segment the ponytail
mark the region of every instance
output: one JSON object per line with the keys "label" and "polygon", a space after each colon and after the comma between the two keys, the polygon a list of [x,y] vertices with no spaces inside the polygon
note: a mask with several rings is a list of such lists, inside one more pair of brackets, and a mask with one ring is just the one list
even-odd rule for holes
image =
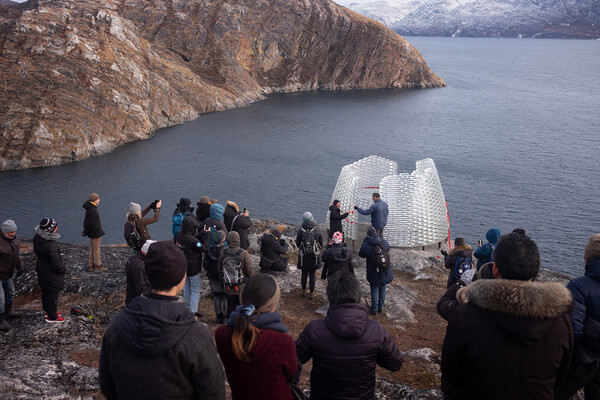
{"label": "ponytail", "polygon": [[256,342],[259,331],[250,320],[249,316],[253,313],[255,308],[252,304],[247,306],[243,307],[236,320],[232,337],[232,350],[235,356],[241,361],[246,362],[250,362],[251,359],[249,354]]}

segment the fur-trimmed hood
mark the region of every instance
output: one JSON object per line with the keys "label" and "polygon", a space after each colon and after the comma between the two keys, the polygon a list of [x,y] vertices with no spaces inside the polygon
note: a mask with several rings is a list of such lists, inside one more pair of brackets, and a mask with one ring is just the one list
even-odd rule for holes
{"label": "fur-trimmed hood", "polygon": [[226,205],[231,207],[237,212],[239,212],[239,207],[235,202],[231,201],[227,201],[226,204]]}
{"label": "fur-trimmed hood", "polygon": [[464,251],[468,251],[472,253],[472,247],[469,245],[461,245],[463,246],[459,246],[452,249],[449,253],[450,256],[457,255],[460,253]]}
{"label": "fur-trimmed hood", "polygon": [[37,235],[46,240],[53,241],[57,241],[61,236],[59,233],[55,232],[53,233],[42,230],[38,224],[34,229],[34,231]]}
{"label": "fur-trimmed hood", "polygon": [[459,303],[469,303],[481,308],[497,313],[518,317],[532,319],[540,319],[555,318],[570,311],[572,303],[571,293],[563,284],[556,282],[545,282],[523,281],[502,279],[494,280],[481,280],[459,290],[457,296]]}

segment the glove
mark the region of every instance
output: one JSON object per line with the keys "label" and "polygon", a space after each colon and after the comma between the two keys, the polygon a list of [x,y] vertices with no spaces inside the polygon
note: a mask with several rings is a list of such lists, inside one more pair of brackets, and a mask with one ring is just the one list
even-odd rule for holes
{"label": "glove", "polygon": [[286,243],[285,239],[280,239],[279,242],[281,246],[284,246]]}
{"label": "glove", "polygon": [[23,275],[23,271],[22,267],[18,267],[20,268],[17,268],[16,277],[21,277],[19,276]]}
{"label": "glove", "polygon": [[157,200],[153,201],[150,205],[150,208],[154,210],[156,209]]}
{"label": "glove", "polygon": [[359,207],[355,205],[354,208],[354,210],[357,210],[358,208]]}
{"label": "glove", "polygon": [[448,256],[448,255],[447,251],[443,250],[440,251],[442,255],[447,256]]}
{"label": "glove", "polygon": [[473,277],[476,271],[475,269],[470,269],[466,271],[461,275],[460,280],[461,281],[467,285],[467,286],[471,284],[472,282]]}

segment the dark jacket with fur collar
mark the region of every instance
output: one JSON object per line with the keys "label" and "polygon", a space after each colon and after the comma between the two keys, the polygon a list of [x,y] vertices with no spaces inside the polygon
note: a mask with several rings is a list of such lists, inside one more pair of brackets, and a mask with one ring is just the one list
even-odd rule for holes
{"label": "dark jacket with fur collar", "polygon": [[460,304],[450,316],[442,352],[442,388],[447,399],[541,399],[554,399],[554,388],[564,378],[571,359],[573,338],[571,324],[567,314],[570,310],[572,301],[570,293],[561,283],[521,281],[500,279],[478,281],[458,291],[457,296]]}

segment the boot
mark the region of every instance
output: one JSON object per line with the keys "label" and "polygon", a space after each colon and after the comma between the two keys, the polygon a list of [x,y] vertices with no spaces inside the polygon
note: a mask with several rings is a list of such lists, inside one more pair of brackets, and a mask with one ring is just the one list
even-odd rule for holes
{"label": "boot", "polygon": [[89,265],[88,270],[90,272],[94,272],[96,270],[96,266],[94,265]]}
{"label": "boot", "polygon": [[102,266],[103,265],[96,265],[95,267],[95,271],[101,272],[105,272],[109,270],[107,268]]}
{"label": "boot", "polygon": [[7,322],[6,317],[6,313],[2,313],[1,315],[0,313],[0,331],[5,332],[10,330],[11,328],[10,324]]}
{"label": "boot", "polygon": [[23,312],[19,311],[12,311],[12,303],[10,304],[6,304],[5,307],[5,314],[8,319],[10,319],[20,317],[23,315]]}
{"label": "boot", "polygon": [[314,292],[309,292],[308,296],[307,296],[309,300],[313,300],[315,297],[315,296]]}

